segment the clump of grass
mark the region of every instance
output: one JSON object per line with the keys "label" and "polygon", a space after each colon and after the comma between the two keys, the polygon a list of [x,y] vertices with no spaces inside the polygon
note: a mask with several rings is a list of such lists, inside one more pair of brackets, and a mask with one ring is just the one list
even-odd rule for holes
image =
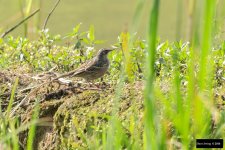
{"label": "clump of grass", "polygon": [[[170,145],[175,148],[192,149],[195,147],[195,139],[200,138],[210,138],[214,137],[215,128],[211,128],[220,124],[215,124],[215,120],[220,120],[219,110],[215,107],[216,103],[213,93],[215,87],[212,83],[215,76],[213,59],[212,44],[212,37],[213,19],[215,8],[215,1],[205,1],[204,6],[204,18],[201,47],[201,51],[198,53],[196,47],[195,48],[196,41],[191,41],[191,43],[186,54],[188,57],[188,62],[186,68],[187,74],[182,77],[183,71],[180,62],[182,56],[181,52],[183,48],[179,43],[174,45],[174,48],[170,49],[172,61],[171,65],[172,71],[170,82],[171,86],[165,96],[163,91],[159,85],[155,84],[155,64],[157,37],[156,30],[157,32],[157,14],[159,5],[159,1],[154,1],[149,26],[150,26],[149,43],[149,55],[148,60],[149,64],[147,65],[149,72],[148,79],[146,83],[145,112],[145,141],[146,149],[159,149],[169,147]],[[166,129],[170,128],[166,123],[169,121],[173,127],[172,137],[166,138]],[[156,100],[159,100],[160,106],[157,106]],[[197,28],[193,30],[197,32],[201,29]],[[168,141],[173,143],[168,145]],[[224,139],[224,136],[219,137]],[[185,89],[186,83],[187,87]]]}
{"label": "clump of grass", "polygon": [[[160,1],[159,0],[155,0],[153,3],[150,16],[149,23],[149,27],[148,40],[149,46],[148,50],[147,65],[146,69],[147,71],[146,78],[147,78],[146,82],[145,93],[145,109],[144,122],[145,126],[144,133],[144,148],[147,149],[156,149],[160,147],[163,148],[164,143],[160,143],[164,142],[164,138],[165,134],[163,128],[161,134],[156,134],[156,131],[160,125],[161,124],[158,124],[159,119],[157,116],[155,105],[155,100],[156,100],[154,96],[154,87],[155,71],[154,66],[156,58],[156,53],[157,35],[158,17]],[[162,141],[161,142],[160,138],[162,139]],[[162,136],[160,137],[158,135]]]}
{"label": "clump of grass", "polygon": [[[0,122],[0,144],[1,148],[5,149],[9,149],[12,148],[16,150],[18,150],[22,148],[24,149],[25,148],[24,145],[21,144],[19,140],[19,134],[20,134],[24,131],[28,130],[30,128],[28,136],[27,145],[27,149],[33,149],[33,143],[35,132],[35,128],[37,123],[38,113],[38,107],[35,107],[34,112],[34,114],[31,121],[25,124],[21,124],[20,116],[19,115],[21,114],[14,115],[16,116],[11,116],[11,112],[13,108],[13,104],[15,97],[19,81],[19,80],[17,77],[14,82],[14,84],[11,90],[11,95],[9,100],[8,105],[5,111],[2,110],[2,107],[0,107],[0,117],[1,115]],[[2,104],[2,98],[1,100],[0,98],[1,102],[0,104]]]}

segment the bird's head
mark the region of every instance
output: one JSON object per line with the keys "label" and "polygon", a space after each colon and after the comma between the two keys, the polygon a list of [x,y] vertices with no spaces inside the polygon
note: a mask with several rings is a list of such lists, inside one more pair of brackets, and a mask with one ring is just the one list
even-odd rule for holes
{"label": "bird's head", "polygon": [[106,48],[104,48],[100,50],[97,55],[99,57],[103,57],[103,58],[107,57],[107,54],[113,50],[115,49]]}

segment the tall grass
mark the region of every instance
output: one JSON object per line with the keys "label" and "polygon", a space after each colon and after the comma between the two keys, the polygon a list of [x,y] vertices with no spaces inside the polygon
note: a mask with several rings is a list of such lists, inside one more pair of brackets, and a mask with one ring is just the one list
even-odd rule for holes
{"label": "tall grass", "polygon": [[[134,37],[135,35],[133,33],[136,31],[140,24],[140,19],[142,16],[143,12],[143,8],[146,1],[144,0],[140,0],[138,1],[137,2],[137,6],[135,10],[133,19],[133,23],[130,29],[130,33],[132,33],[133,34],[131,35],[127,32],[125,32],[121,33],[121,48],[123,52],[124,60],[124,65],[121,66],[121,71],[120,76],[116,89],[113,104],[114,102],[112,113],[112,117],[110,120],[110,125],[108,129],[107,134],[106,142],[103,142],[103,148],[106,149],[121,149],[125,146],[129,147],[130,149],[134,149],[139,148],[138,144],[134,141],[139,141],[140,143],[140,140],[138,136],[134,134],[135,130],[135,125],[136,127],[139,123],[133,120],[137,116],[134,113],[133,118],[131,118],[130,123],[131,129],[131,134],[130,141],[128,141],[127,135],[126,135],[122,125],[118,119],[119,106],[123,89],[125,85],[124,83],[126,78],[130,81],[128,82],[133,82],[134,80],[134,76],[132,72],[132,63],[133,63],[131,58],[132,44],[134,41]],[[104,135],[102,141],[106,141]],[[105,133],[102,134],[105,135]]]}
{"label": "tall grass", "polygon": [[22,148],[23,148],[19,141],[19,134],[24,131],[28,129],[29,129],[27,144],[27,148],[28,150],[32,150],[33,148],[33,143],[35,135],[36,123],[37,125],[38,111],[39,105],[37,104],[33,111],[33,116],[30,122],[27,123],[22,125],[18,116],[15,116],[11,117],[10,114],[12,110],[13,106],[13,103],[15,99],[15,94],[16,94],[19,81],[19,80],[17,77],[14,82],[14,84],[11,90],[11,94],[8,105],[5,111],[2,111],[2,107],[0,110],[0,138],[1,148],[8,149],[10,149],[10,147],[14,150],[18,150]]}
{"label": "tall grass", "polygon": [[[27,141],[27,150],[31,150],[34,149],[34,140],[36,132],[36,126],[37,126],[35,123],[31,125],[29,129]],[[33,114],[31,120],[34,121],[38,119],[39,117],[38,118],[39,114],[39,104],[40,103],[36,102],[33,112]]]}
{"label": "tall grass", "polygon": [[[187,149],[191,149],[194,147],[196,138],[211,138],[213,132],[212,128],[213,121],[212,123],[213,114],[218,113],[213,100],[213,64],[211,51],[213,19],[215,10],[215,1],[211,1],[209,0],[204,2],[204,10],[203,14],[204,18],[200,22],[202,22],[201,26],[193,26],[194,36],[198,33],[202,33],[202,36],[200,36],[201,50],[196,49],[195,45],[199,39],[194,37],[190,45],[190,61],[188,65],[188,73],[187,80],[188,78],[187,95],[182,93],[183,87],[180,76],[181,74],[180,67],[178,63],[179,57],[179,53],[182,49],[178,42],[176,47],[172,49],[173,53],[173,63],[174,69],[172,74],[173,78],[172,87],[169,92],[170,96],[164,95],[159,87],[154,90],[155,76],[155,72],[154,68],[157,42],[157,27],[159,7],[160,0],[154,0],[150,15],[149,29],[148,38],[149,40],[147,72],[148,70],[145,92],[145,119],[144,141],[145,149],[167,149],[169,145],[168,142],[173,142],[171,147],[176,147],[173,139],[175,139],[176,143],[180,143],[178,148]],[[171,139],[167,139],[165,132],[169,125],[162,123],[168,121],[172,123],[175,131],[172,135]],[[160,104],[156,103],[156,99],[160,101]],[[199,15],[194,16],[198,19],[200,19]],[[200,70],[196,69],[198,65]],[[203,27],[203,31],[201,31],[201,27]],[[174,105],[176,107],[171,109]],[[161,105],[163,106],[156,106]]]}
{"label": "tall grass", "polygon": [[[19,0],[19,6],[21,14],[22,14],[23,18],[26,18],[29,14],[31,10],[32,6],[32,0]],[[27,22],[25,22],[24,25],[24,36],[27,37],[28,35],[29,27]]]}
{"label": "tall grass", "polygon": [[159,124],[157,122],[159,121],[156,113],[155,106],[154,88],[155,71],[154,68],[156,54],[157,34],[158,19],[160,0],[154,0],[153,3],[151,11],[149,16],[150,16],[148,28],[149,32],[148,33],[148,42],[149,46],[148,50],[147,65],[146,69],[148,73],[147,73],[146,77],[147,77],[145,92],[145,103],[144,126],[145,124],[144,133],[144,145],[145,149],[157,149],[162,146],[159,139],[157,135],[157,129]]}

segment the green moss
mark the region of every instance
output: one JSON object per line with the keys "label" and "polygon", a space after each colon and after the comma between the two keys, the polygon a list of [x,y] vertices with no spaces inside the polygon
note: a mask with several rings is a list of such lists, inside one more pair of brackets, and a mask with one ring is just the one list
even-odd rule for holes
{"label": "green moss", "polygon": [[[94,144],[90,144],[92,137],[98,138],[101,140],[103,130],[108,128],[108,125],[113,105],[113,100],[114,90],[107,90],[105,91],[85,91],[82,93],[69,98],[65,102],[65,103],[60,106],[56,113],[54,117],[54,129],[57,134],[57,143],[63,147],[74,148],[88,148],[86,147]],[[138,87],[134,85],[129,85],[124,88],[124,93],[121,98],[121,103],[119,111],[119,118],[122,122],[121,124],[129,136],[129,129],[130,119],[133,114],[135,109],[138,108],[138,110],[136,110],[137,116],[141,116],[143,111],[142,102],[142,97],[140,97],[141,93],[140,92],[136,92]],[[138,128],[142,128],[142,122],[140,119],[140,127]]]}

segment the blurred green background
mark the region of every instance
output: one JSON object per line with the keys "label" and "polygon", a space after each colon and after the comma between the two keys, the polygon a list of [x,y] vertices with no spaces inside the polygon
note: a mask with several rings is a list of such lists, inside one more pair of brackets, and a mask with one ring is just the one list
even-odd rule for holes
{"label": "blurred green background", "polygon": [[[128,31],[132,26],[132,18],[133,18],[138,0],[112,0],[114,1],[106,0],[61,0],[61,1],[50,19],[47,26],[50,30],[50,33],[64,35],[72,31],[73,27],[82,22],[81,31],[87,31],[90,25],[94,25],[96,35],[96,39],[106,41],[104,45],[112,44],[116,42],[118,35],[123,31]],[[190,17],[189,11],[192,8],[188,6],[189,0],[163,0],[161,3],[159,23],[159,37],[163,40],[167,40],[174,41],[176,38],[186,40],[188,39],[188,20]],[[14,25],[23,18],[21,11],[21,2],[24,3],[23,8],[26,9],[25,3],[29,0],[0,0],[0,31],[4,31],[8,28]],[[45,19],[57,0],[34,0],[32,4],[29,14],[37,8],[41,8],[41,12],[28,21],[28,36],[30,39],[34,39],[37,32],[37,28],[42,28]],[[135,29],[141,38],[145,38],[146,34],[146,26],[148,19],[148,13],[151,1],[150,0],[146,0],[138,28]],[[21,26],[10,34],[24,36],[23,26]],[[224,10],[222,7],[224,3],[222,0],[217,2],[222,4],[217,6],[222,8],[218,9],[219,16],[224,16]],[[222,22],[217,26],[222,32],[224,28],[224,23]]]}

